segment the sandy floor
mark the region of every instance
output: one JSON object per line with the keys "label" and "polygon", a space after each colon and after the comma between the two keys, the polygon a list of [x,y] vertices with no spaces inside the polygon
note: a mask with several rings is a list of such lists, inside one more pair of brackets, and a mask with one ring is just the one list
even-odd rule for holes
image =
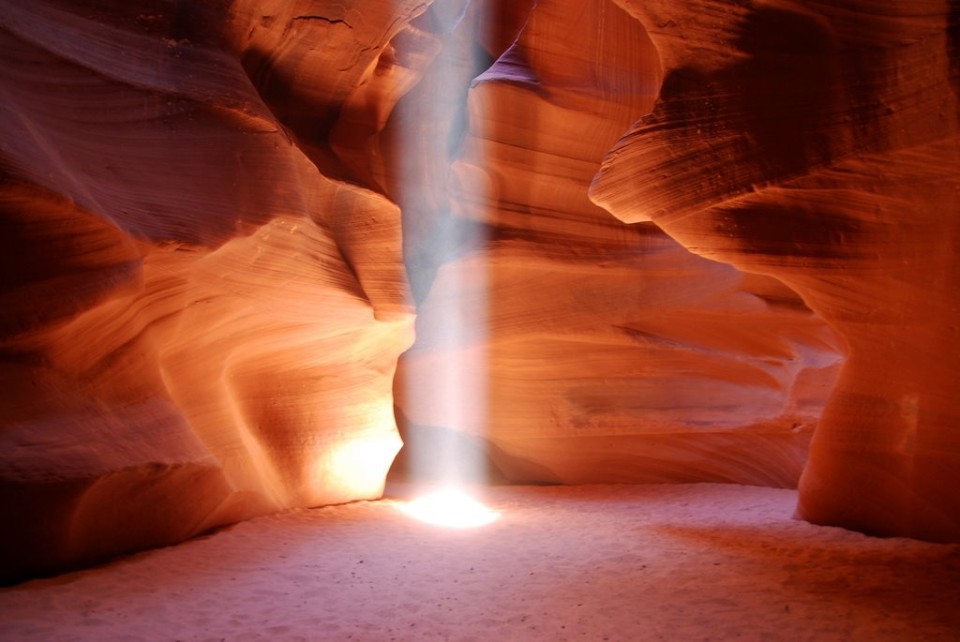
{"label": "sandy floor", "polygon": [[733,640],[960,640],[960,546],[936,545],[901,539],[873,539],[837,529],[817,527],[791,519],[795,496],[793,491],[718,485],[598,486],[563,488],[500,487],[489,490],[488,503],[502,512],[497,523],[475,530],[445,530],[411,520],[390,500],[310,510],[253,520],[183,545],[142,554],[103,567],[0,590],[0,640],[196,641],[209,640]]}

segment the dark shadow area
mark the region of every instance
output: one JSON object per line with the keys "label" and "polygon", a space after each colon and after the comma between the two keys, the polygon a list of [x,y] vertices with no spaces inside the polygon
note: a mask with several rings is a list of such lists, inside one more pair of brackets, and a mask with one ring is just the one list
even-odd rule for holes
{"label": "dark shadow area", "polygon": [[[509,482],[491,460],[491,445],[485,440],[446,428],[420,425],[411,422],[396,405],[395,413],[400,434],[404,444],[394,461],[387,475],[388,497],[390,488],[397,485],[414,486],[427,486],[450,483],[451,470],[461,476],[456,480],[466,484],[485,485],[501,485]],[[451,454],[457,458],[451,462]]]}

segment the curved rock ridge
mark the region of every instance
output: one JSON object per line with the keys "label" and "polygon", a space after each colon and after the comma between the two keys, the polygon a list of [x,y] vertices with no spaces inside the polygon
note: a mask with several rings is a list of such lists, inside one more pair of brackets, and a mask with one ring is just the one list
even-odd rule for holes
{"label": "curved rock ridge", "polygon": [[[402,261],[399,207],[377,193],[324,174],[306,149],[323,141],[301,142],[262,75],[287,78],[291,113],[309,101],[336,112],[364,71],[346,45],[381,47],[416,11],[366,11],[342,41],[324,40],[354,75],[307,57],[304,30],[342,28],[319,17],[289,16],[270,33],[267,2],[255,33],[249,34],[250,4],[49,2],[0,2],[0,113],[0,262],[0,515],[4,515],[0,582],[51,571],[154,545],[173,543],[225,523],[275,510],[378,497],[399,444],[390,393],[397,356],[411,344],[413,319]],[[239,52],[243,40],[267,42],[276,53],[267,72]],[[291,12],[293,3],[276,3],[277,13]]]}
{"label": "curved rock ridge", "polygon": [[960,542],[960,413],[951,381],[960,360],[958,78],[958,9],[945,0],[902,3],[754,0],[247,0],[189,1],[0,0],[0,479],[0,581],[11,581],[189,537],[211,528],[270,511],[378,497],[399,446],[395,410],[408,445],[419,441],[428,462],[458,443],[453,469],[479,456],[504,480],[551,483],[710,481],[801,487],[799,514],[808,520],[874,532]]}
{"label": "curved rock ridge", "polygon": [[960,292],[955,285],[960,274],[960,189],[957,94],[957,10],[952,3],[932,1],[879,5],[854,1],[781,3],[692,0],[682,3],[617,0],[646,26],[664,64],[664,79],[656,109],[628,132],[608,155],[591,191],[593,199],[626,222],[651,220],[691,250],[748,271],[774,276],[795,289],[843,338],[849,353],[815,434],[800,486],[799,514],[808,520],[881,534],[960,542],[960,411],[951,374],[960,366]]}
{"label": "curved rock ridge", "polygon": [[[460,440],[463,451],[485,453],[498,473],[513,481],[562,483],[605,482],[723,481],[778,486],[795,486],[805,461],[808,443],[843,353],[833,333],[786,287],[772,279],[748,277],[732,268],[696,257],[649,224],[624,226],[589,200],[588,189],[603,157],[637,118],[652,111],[663,73],[659,56],[641,23],[614,3],[604,0],[575,3],[539,0],[512,46],[474,81],[469,91],[468,131],[454,169],[454,195],[447,224],[467,236],[442,258],[433,257],[436,272],[418,309],[416,345],[401,359],[397,402],[410,425],[406,430],[436,444],[435,460]],[[481,382],[452,406],[437,393],[457,371],[465,380]],[[447,329],[464,299],[472,307],[464,328],[452,335]]]}

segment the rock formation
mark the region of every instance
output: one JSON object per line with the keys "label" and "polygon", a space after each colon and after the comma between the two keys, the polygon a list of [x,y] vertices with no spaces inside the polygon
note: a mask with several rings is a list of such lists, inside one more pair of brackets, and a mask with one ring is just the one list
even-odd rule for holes
{"label": "rock formation", "polygon": [[[348,35],[336,35],[337,22],[291,13],[289,2],[257,7],[255,26],[245,6],[133,3],[3,3],[0,64],[3,256],[0,326],[3,383],[0,410],[0,512],[6,521],[0,565],[4,579],[185,538],[219,525],[277,509],[377,497],[400,442],[394,423],[391,390],[397,356],[412,342],[412,316],[401,259],[399,208],[382,196],[344,180],[333,180],[309,154],[321,132],[296,132],[298,109],[337,110],[361,79],[377,70],[377,54],[404,25],[390,0],[377,13],[364,1],[364,20]],[[348,77],[311,57],[318,38],[339,54],[355,76]],[[294,82],[300,63],[312,72],[309,83]],[[267,63],[250,53],[275,47]]]}
{"label": "rock formation", "polygon": [[10,580],[186,538],[216,526],[271,511],[377,497],[399,446],[394,404],[408,442],[434,457],[444,443],[466,444],[506,480],[530,482],[715,481],[790,486],[801,480],[800,515],[819,523],[942,540],[960,540],[958,405],[951,382],[960,354],[958,268],[957,8],[944,0],[881,8],[866,2],[686,0],[405,0],[33,1],[0,0],[0,396],[0,513],[4,518],[0,580]]}
{"label": "rock formation", "polygon": [[645,25],[664,62],[664,82],[655,112],[635,126],[608,155],[592,190],[593,199],[627,222],[651,220],[693,251],[752,272],[772,275],[795,289],[844,338],[849,354],[818,427],[801,486],[799,514],[813,522],[857,528],[868,532],[960,541],[960,411],[952,375],[960,365],[960,279],[960,173],[957,122],[957,6],[935,1],[878,6],[857,1],[788,3],[650,2],[623,0],[622,5]]}
{"label": "rock formation", "polygon": [[[789,290],[773,280],[749,279],[734,269],[694,256],[649,224],[625,226],[588,200],[588,187],[604,155],[636,119],[652,110],[661,79],[660,59],[642,24],[612,2],[539,0],[513,45],[475,81],[469,92],[469,131],[455,167],[460,186],[452,217],[481,226],[485,241],[442,264],[418,313],[417,342],[401,361],[400,409],[425,439],[445,443],[444,430],[457,430],[487,445],[494,467],[510,480],[573,483],[608,481],[726,481],[765,485],[795,486],[806,457],[807,444],[841,356],[831,333]],[[447,331],[457,295],[476,306],[468,321],[479,327],[451,339]],[[460,370],[480,371],[464,375],[469,391],[458,404],[445,403],[445,381]]]}

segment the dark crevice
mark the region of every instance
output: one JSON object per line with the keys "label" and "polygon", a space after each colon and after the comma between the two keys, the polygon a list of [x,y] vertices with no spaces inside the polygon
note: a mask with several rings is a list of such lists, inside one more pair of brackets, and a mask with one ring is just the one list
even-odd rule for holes
{"label": "dark crevice", "polygon": [[341,24],[352,30],[353,26],[343,19],[332,19],[324,16],[314,15],[301,15],[293,18],[294,21],[302,20],[321,21],[332,25]]}

